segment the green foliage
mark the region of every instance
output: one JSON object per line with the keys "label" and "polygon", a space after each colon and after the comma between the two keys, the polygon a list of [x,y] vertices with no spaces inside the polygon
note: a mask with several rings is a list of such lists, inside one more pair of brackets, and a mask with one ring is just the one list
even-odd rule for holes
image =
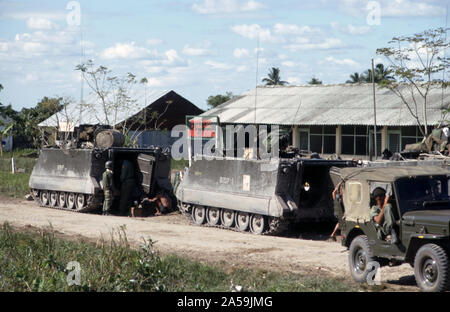
{"label": "green foliage", "polygon": [[28,181],[29,183],[30,173],[21,173],[11,174],[11,166],[10,161],[6,162],[2,159],[0,159],[0,193],[4,196],[8,196],[18,198],[22,198],[29,193],[29,186]]}
{"label": "green foliage", "polygon": [[280,69],[278,68],[272,67],[269,71],[268,76],[267,78],[263,78],[261,82],[265,82],[265,85],[285,85],[289,83],[286,81],[282,81],[280,75]]}
{"label": "green foliage", "polygon": [[[6,222],[0,230],[0,291],[229,291],[232,284],[243,286],[244,291],[355,291],[355,288],[343,280],[334,278],[308,277],[295,274],[268,272],[260,270],[236,269],[227,270],[220,266],[200,263],[173,255],[161,256],[154,248],[154,243],[151,239],[145,240],[138,249],[133,249],[128,242],[124,227],[112,232],[110,243],[103,240],[95,244],[82,240],[71,241],[58,238],[52,228],[35,233],[14,231]],[[79,261],[81,270],[81,285],[68,286],[66,280],[69,271],[65,268],[70,261]]]}
{"label": "green foliage", "polygon": [[[392,70],[388,67],[385,68],[384,64],[380,63],[377,63],[374,69],[374,82],[378,84],[379,83],[384,83],[387,81],[391,81],[395,80],[393,76],[390,74],[392,74]],[[371,83],[372,81],[372,69],[367,69],[365,72],[360,74],[356,72],[354,74],[350,75],[350,80],[347,80],[346,83]]]}
{"label": "green foliage", "polygon": [[311,80],[311,81],[308,82],[308,84],[317,85],[322,84],[322,81],[318,79],[313,77]]}
{"label": "green foliage", "polygon": [[214,108],[234,98],[235,96],[231,93],[233,92],[226,92],[226,94],[224,95],[219,94],[214,96],[209,96],[207,100],[207,106],[211,108]]}

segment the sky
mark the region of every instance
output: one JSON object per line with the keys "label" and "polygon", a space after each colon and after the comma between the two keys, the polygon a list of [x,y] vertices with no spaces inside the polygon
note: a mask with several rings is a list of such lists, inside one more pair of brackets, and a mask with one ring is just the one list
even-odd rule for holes
{"label": "sky", "polygon": [[[90,59],[97,65],[107,66],[118,77],[128,72],[148,79],[147,90],[173,90],[205,110],[208,96],[229,92],[238,95],[261,84],[271,67],[279,67],[282,79],[293,85],[306,84],[313,76],[327,84],[344,83],[353,72],[362,72],[371,66],[371,59],[389,65],[388,61],[375,53],[377,48],[386,47],[393,37],[409,35],[446,25],[448,0],[308,0],[191,0],[107,1],[99,0],[83,1],[48,0],[32,1],[0,1],[0,83],[5,88],[0,93],[0,102],[19,110],[24,107],[34,107],[45,95],[80,99],[81,81],[79,72],[74,70],[77,65]],[[84,94],[91,91],[84,85]]]}

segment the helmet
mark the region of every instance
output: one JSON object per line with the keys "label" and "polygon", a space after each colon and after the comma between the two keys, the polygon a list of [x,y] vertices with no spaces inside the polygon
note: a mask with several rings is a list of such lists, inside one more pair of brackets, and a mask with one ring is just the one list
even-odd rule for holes
{"label": "helmet", "polygon": [[105,168],[109,169],[113,169],[113,162],[111,161],[107,161],[105,164]]}

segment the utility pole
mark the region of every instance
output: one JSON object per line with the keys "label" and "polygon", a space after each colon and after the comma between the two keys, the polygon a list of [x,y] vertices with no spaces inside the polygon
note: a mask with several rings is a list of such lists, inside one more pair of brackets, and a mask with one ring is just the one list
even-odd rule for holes
{"label": "utility pole", "polygon": [[376,110],[376,101],[375,88],[374,69],[374,60],[372,59],[372,82],[373,89],[374,115],[374,157],[375,161],[377,157],[377,133]]}

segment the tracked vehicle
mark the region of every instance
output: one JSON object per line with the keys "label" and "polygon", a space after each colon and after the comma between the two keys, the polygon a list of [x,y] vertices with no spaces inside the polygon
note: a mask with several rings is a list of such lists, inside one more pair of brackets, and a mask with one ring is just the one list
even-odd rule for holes
{"label": "tracked vehicle", "polygon": [[187,215],[195,224],[233,229],[240,231],[249,231],[255,234],[277,234],[284,231],[289,222],[316,220],[334,220],[333,207],[331,196],[333,185],[329,175],[329,170],[331,166],[342,167],[356,166],[352,161],[294,158],[288,159],[252,160],[240,158],[205,156],[195,156],[191,165],[185,172],[182,180],[175,192],[178,202],[180,211]]}
{"label": "tracked vehicle", "polygon": [[103,192],[101,183],[102,175],[105,170],[105,162],[111,159],[114,163],[114,180],[116,185],[120,186],[120,172],[123,161],[128,160],[134,164],[137,189],[133,196],[137,200],[143,196],[152,196],[157,192],[163,190],[172,193],[172,189],[169,178],[170,170],[170,154],[158,148],[142,149],[115,147],[108,148],[80,148],[74,149],[52,148],[45,148],[40,151],[39,158],[30,176],[29,185],[34,200],[41,206],[56,208],[80,212],[87,212],[94,211],[100,208],[103,202]]}

